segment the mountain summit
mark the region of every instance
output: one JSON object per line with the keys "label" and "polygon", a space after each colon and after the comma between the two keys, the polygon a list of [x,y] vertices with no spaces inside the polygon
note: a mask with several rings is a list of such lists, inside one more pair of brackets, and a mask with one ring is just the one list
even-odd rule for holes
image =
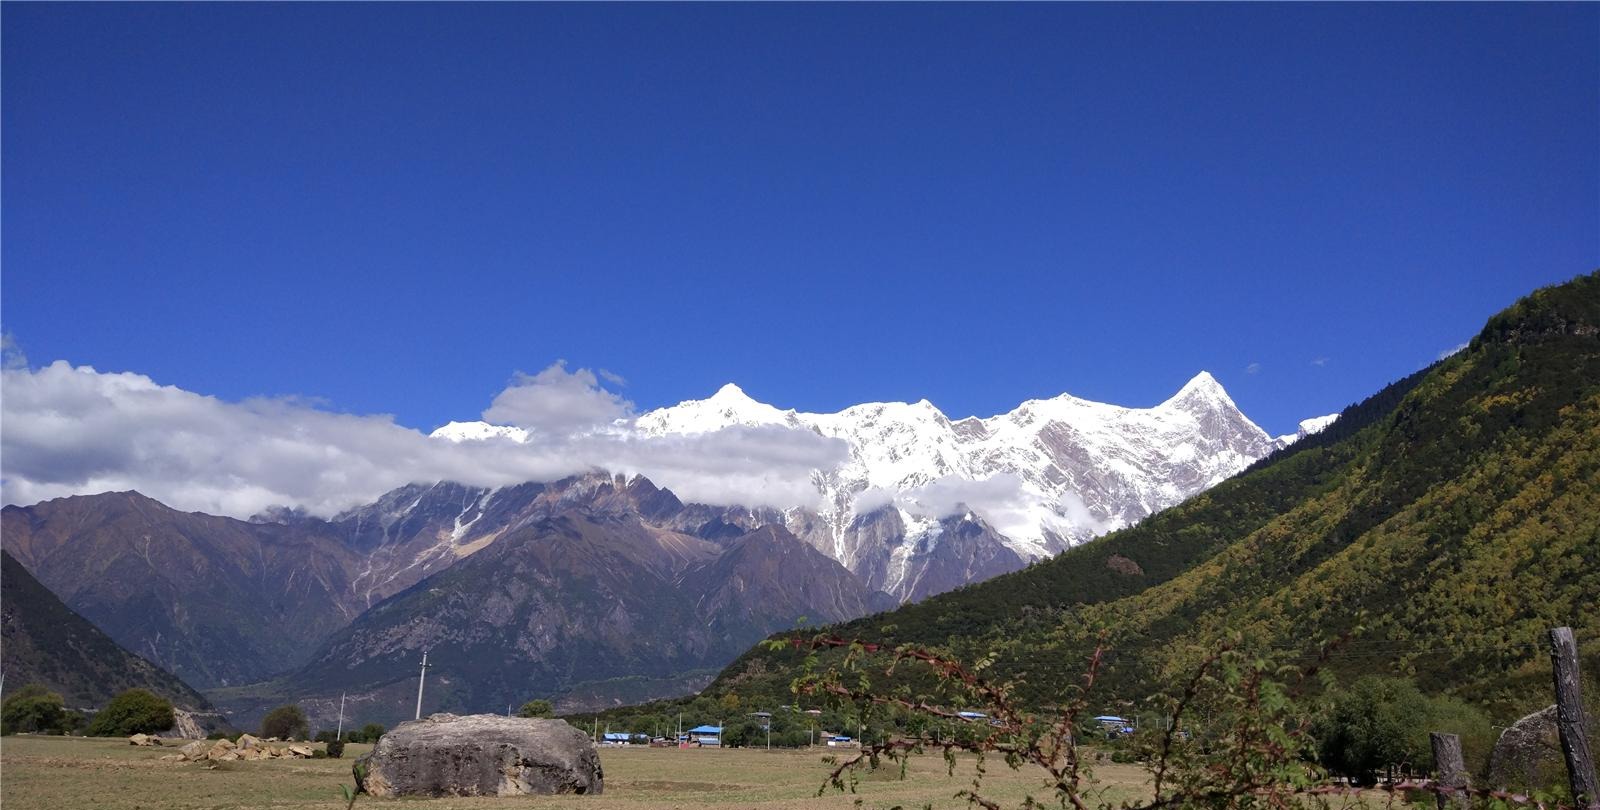
{"label": "mountain summit", "polygon": [[[1200,371],[1165,402],[1150,408],[1127,408],[1064,395],[1025,402],[1012,411],[991,417],[952,420],[929,401],[864,403],[833,413],[806,413],[759,402],[730,382],[711,396],[644,413],[618,426],[644,438],[704,434],[736,427],[806,431],[842,441],[849,451],[840,464],[813,472],[816,500],[789,508],[776,516],[789,531],[850,569],[873,587],[909,601],[1025,565],[1105,532],[1121,528],[1202,491],[1289,442],[1271,437],[1245,416],[1210,372]],[[504,438],[527,442],[525,431],[479,422],[452,422],[431,435],[456,442]],[[964,521],[964,534],[951,532]]]}

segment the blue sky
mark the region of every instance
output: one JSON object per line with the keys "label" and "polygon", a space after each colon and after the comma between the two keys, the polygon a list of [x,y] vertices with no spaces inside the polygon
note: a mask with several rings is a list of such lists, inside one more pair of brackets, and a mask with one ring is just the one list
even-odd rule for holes
{"label": "blue sky", "polygon": [[62,358],[223,397],[300,394],[352,413],[388,413],[420,429],[478,415],[516,370],[535,372],[558,359],[624,376],[623,395],[645,408],[708,395],[727,380],[776,405],[827,411],[860,401],[928,398],[953,416],[988,415],[1059,391],[1129,405],[1155,404],[1205,368],[1271,433],[1360,398],[1471,337],[1486,317],[1532,289],[1600,267],[1600,5],[420,5],[7,5],[3,8],[3,228],[0,321],[36,364]]}

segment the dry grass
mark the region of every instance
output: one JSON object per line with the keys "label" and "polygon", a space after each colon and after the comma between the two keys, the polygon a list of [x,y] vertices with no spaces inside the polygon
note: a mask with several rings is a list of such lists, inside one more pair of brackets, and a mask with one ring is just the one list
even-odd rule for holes
{"label": "dry grass", "polygon": [[[343,760],[277,760],[223,763],[211,770],[200,763],[163,762],[158,758],[173,749],[133,747],[120,740],[17,736],[0,739],[0,802],[6,810],[66,810],[91,807],[109,810],[232,810],[239,808],[344,808],[338,785],[350,782],[350,759],[365,752],[369,746],[350,745]],[[831,791],[815,796],[829,769],[821,763],[821,752],[613,748],[601,750],[606,789],[602,796],[498,799],[379,800],[362,796],[355,807],[423,808],[445,810],[534,806],[554,810],[639,810],[643,808],[769,808],[774,810],[853,807],[855,797]],[[866,807],[905,807],[966,808],[966,803],[951,797],[970,782],[972,760],[963,760],[954,777],[946,774],[942,758],[928,755],[913,762],[903,782],[896,771],[866,775],[859,790]],[[1016,805],[1027,792],[1047,796],[1031,773],[1011,771],[998,761],[990,760],[986,794]],[[1144,782],[1144,774],[1138,767],[1106,763],[1096,773],[1109,787],[1111,800],[1130,799]]]}

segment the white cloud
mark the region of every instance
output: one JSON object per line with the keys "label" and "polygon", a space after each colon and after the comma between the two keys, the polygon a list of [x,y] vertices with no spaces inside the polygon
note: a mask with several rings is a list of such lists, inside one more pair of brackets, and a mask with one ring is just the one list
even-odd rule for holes
{"label": "white cloud", "polygon": [[0,333],[0,368],[9,369],[24,369],[28,367],[28,358],[14,338],[9,332]]}
{"label": "white cloud", "polygon": [[297,506],[327,516],[410,482],[448,480],[486,487],[552,479],[596,469],[645,475],[690,501],[757,506],[812,505],[819,496],[811,481],[812,470],[836,465],[847,453],[843,443],[809,431],[780,428],[733,428],[701,435],[644,438],[623,429],[632,405],[598,385],[596,375],[584,369],[569,372],[559,363],[536,375],[519,375],[484,414],[515,421],[533,432],[527,444],[508,440],[451,442],[396,424],[390,416],[335,413],[298,399],[257,399],[232,403],[167,385],[135,373],[105,373],[60,361],[40,369],[8,368],[3,371],[4,398],[0,398],[0,495],[6,503],[26,504],[58,496],[133,489],[181,509],[245,517],[273,505]]}
{"label": "white cloud", "polygon": [[1440,352],[1437,356],[1437,360],[1443,360],[1456,354],[1466,349],[1469,344],[1466,341],[1455,346]]}
{"label": "white cloud", "polygon": [[1013,473],[1001,473],[982,479],[972,479],[959,476],[947,476],[905,491],[897,501],[898,505],[909,513],[934,518],[946,517],[969,509],[980,515],[999,532],[1011,537],[1024,537],[1037,532],[1043,515],[1039,505],[1044,498],[1038,490]]}
{"label": "white cloud", "polygon": [[852,503],[852,515],[865,515],[895,503],[898,494],[892,490],[876,487],[869,487],[856,495]]}
{"label": "white cloud", "polygon": [[1322,367],[1326,366],[1330,358],[1324,356],[1320,356],[1310,360],[1310,365],[1318,367]]}
{"label": "white cloud", "polygon": [[534,376],[519,372],[508,387],[499,393],[482,415],[484,420],[494,424],[511,425],[557,435],[562,435],[608,425],[633,413],[633,404],[600,386],[596,374],[585,368],[568,373],[564,361],[558,361]]}
{"label": "white cloud", "polygon": [[1262,368],[1262,364],[1258,362],[1251,362],[1246,366],[1245,371],[1246,374],[1254,375],[1260,372]]}

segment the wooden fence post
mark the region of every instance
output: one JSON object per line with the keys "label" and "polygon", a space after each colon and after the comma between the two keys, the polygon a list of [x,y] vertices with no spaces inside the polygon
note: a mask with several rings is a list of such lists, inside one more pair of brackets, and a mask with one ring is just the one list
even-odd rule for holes
{"label": "wooden fence post", "polygon": [[[1454,734],[1430,732],[1430,740],[1438,786],[1442,788],[1450,788],[1462,791],[1469,787],[1468,773],[1465,766],[1459,737]],[[1443,810],[1452,805],[1463,808],[1469,805],[1468,796],[1463,792],[1454,792],[1448,793],[1441,791],[1436,794],[1438,809]]]}
{"label": "wooden fence post", "polygon": [[1586,724],[1580,689],[1579,665],[1576,642],[1571,627],[1558,627],[1549,632],[1557,705],[1557,724],[1574,797],[1578,807],[1600,810],[1600,783],[1597,779],[1593,755],[1588,742]]}

